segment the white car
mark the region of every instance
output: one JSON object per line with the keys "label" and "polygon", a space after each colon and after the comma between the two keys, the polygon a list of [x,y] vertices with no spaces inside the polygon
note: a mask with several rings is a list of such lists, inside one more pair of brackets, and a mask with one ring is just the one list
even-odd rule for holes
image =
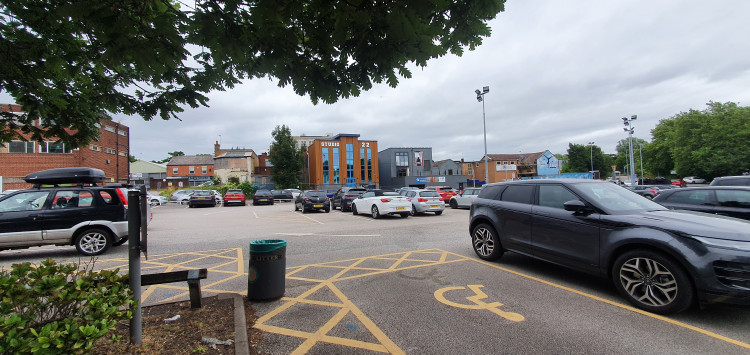
{"label": "white car", "polygon": [[451,197],[449,203],[450,207],[454,209],[461,208],[470,208],[473,202],[478,196],[482,188],[467,188],[461,193],[455,196]]}
{"label": "white car", "polygon": [[405,197],[393,192],[384,192],[381,190],[371,190],[364,193],[357,198],[353,200],[351,208],[354,215],[361,213],[370,213],[375,220],[383,215],[399,215],[403,218],[407,218],[410,214],[412,206],[410,201]]}
{"label": "white car", "polygon": [[147,193],[147,197],[149,202],[151,206],[162,205],[169,203],[167,198],[163,196],[157,195],[151,193]]}
{"label": "white car", "polygon": [[437,215],[441,215],[445,208],[445,204],[441,199],[440,194],[434,190],[406,190],[404,195],[411,202],[412,206],[410,213],[412,216],[426,212],[433,212]]}
{"label": "white car", "polygon": [[217,204],[218,205],[224,204],[223,203],[223,197],[221,193],[216,190],[211,190],[214,194]]}
{"label": "white car", "polygon": [[702,184],[706,183],[706,180],[705,179],[693,176],[690,176],[683,178],[683,180],[685,183],[696,184]]}

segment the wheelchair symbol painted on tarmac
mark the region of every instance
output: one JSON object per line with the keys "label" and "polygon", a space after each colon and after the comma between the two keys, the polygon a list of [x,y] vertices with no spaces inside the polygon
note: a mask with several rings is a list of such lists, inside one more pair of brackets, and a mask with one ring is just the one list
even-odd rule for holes
{"label": "wheelchair symbol painted on tarmac", "polygon": [[504,304],[497,302],[486,303],[482,301],[480,301],[489,297],[479,289],[485,286],[481,285],[468,285],[469,289],[474,292],[475,296],[464,297],[469,301],[473,302],[473,304],[465,304],[453,302],[445,298],[444,294],[449,291],[460,290],[464,290],[467,288],[460,286],[443,288],[435,291],[434,296],[438,301],[449,306],[465,309],[474,309],[478,310],[485,309],[502,317],[510,321],[519,322],[525,320],[525,317],[517,313],[503,311],[498,308]]}

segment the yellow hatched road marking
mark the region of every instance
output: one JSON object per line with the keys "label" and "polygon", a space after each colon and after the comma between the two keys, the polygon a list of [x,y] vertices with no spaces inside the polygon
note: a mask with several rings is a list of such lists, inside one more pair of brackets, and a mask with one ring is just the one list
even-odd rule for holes
{"label": "yellow hatched road marking", "polygon": [[[315,344],[320,342],[373,351],[400,354],[405,353],[335,286],[335,282],[425,267],[470,261],[579,295],[686,329],[750,350],[750,344],[743,342],[703,329],[584,292],[515,271],[492,263],[437,249],[428,249],[415,251],[392,253],[374,256],[348,259],[322,263],[287,267],[286,279],[318,283],[298,297],[281,297],[282,305],[256,320],[256,328],[268,332],[305,339],[301,346],[295,350],[294,354],[303,354],[309,351]],[[142,270],[155,270],[164,271],[194,269],[185,265],[200,260],[204,261],[212,258],[227,259],[208,268],[209,272],[228,275],[228,277],[201,287],[204,292],[244,294],[247,290],[235,291],[215,288],[228,281],[247,276],[244,263],[242,248],[233,248],[182,253],[151,255],[148,260],[142,260]],[[291,307],[304,304],[339,308],[334,317],[313,333],[264,324]],[[379,344],[332,336],[326,334],[344,319],[347,314],[353,314],[369,331],[378,340]],[[315,267],[341,270],[327,279],[294,276]],[[188,288],[166,285],[152,285],[142,296],[142,303],[157,289],[178,290],[184,291],[179,295],[170,296],[168,300],[178,299],[187,295]],[[326,287],[339,299],[340,303],[307,299],[311,295]],[[96,265],[116,263],[105,268],[127,270],[127,258],[99,259]],[[393,262],[388,266],[382,268],[360,265],[369,260]],[[476,303],[487,296],[476,287],[476,295],[465,299]],[[195,256],[187,260],[183,259],[170,264],[170,259],[187,256]],[[233,263],[237,263],[236,271],[222,270]],[[406,261],[423,263],[404,267],[400,266]],[[350,271],[370,271],[366,273],[347,275]],[[434,260],[425,259],[425,255],[434,255],[438,259]],[[483,304],[486,309],[497,302]]]}

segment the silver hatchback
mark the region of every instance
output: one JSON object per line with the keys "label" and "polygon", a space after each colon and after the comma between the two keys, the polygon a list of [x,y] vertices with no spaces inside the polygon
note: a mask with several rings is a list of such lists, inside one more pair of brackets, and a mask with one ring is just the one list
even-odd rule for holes
{"label": "silver hatchback", "polygon": [[434,190],[408,190],[403,194],[411,201],[412,207],[410,213],[412,216],[426,212],[433,212],[437,215],[441,215],[445,208],[445,204],[438,192]]}

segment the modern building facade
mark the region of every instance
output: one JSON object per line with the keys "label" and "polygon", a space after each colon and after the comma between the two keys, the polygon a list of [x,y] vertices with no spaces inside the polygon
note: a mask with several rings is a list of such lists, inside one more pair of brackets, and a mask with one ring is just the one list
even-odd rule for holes
{"label": "modern building facade", "polygon": [[379,152],[378,156],[381,175],[381,187],[385,189],[396,189],[402,187],[416,187],[423,188],[427,186],[450,186],[457,189],[463,189],[466,185],[466,176],[462,174],[460,166],[451,160],[445,160],[438,162],[432,162],[432,149],[427,147],[406,147],[404,148],[389,148]]}
{"label": "modern building facade", "polygon": [[[30,173],[46,169],[66,167],[90,167],[103,170],[108,182],[128,183],[129,174],[129,141],[130,135],[128,127],[117,122],[102,120],[99,124],[99,138],[85,146],[74,148],[67,146],[63,143],[52,140],[41,142],[31,141],[31,134],[21,134],[28,141],[18,140],[0,144],[0,178],[2,185],[0,189],[4,190],[29,188],[33,186],[24,182],[23,178]],[[0,104],[0,110],[5,112],[22,113],[21,106],[13,104]]]}
{"label": "modern building facade", "polygon": [[212,155],[194,155],[190,156],[173,156],[171,160],[167,163],[167,184],[166,188],[184,188],[190,186],[198,186],[204,183],[209,182],[214,174],[214,160]]}
{"label": "modern building facade", "polygon": [[329,139],[315,139],[307,150],[307,170],[309,174],[309,184],[312,189],[334,189],[343,186],[366,186],[376,188],[380,186],[378,162],[378,148],[377,141],[359,139],[360,134],[338,134]]}

